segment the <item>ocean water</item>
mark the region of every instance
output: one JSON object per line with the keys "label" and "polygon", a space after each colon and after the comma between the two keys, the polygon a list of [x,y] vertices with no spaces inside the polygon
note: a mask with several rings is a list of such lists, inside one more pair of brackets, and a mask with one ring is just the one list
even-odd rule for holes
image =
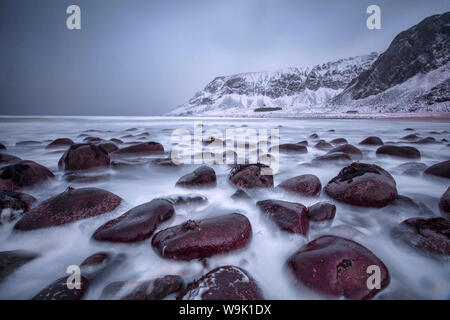
{"label": "ocean water", "polygon": [[[7,153],[38,162],[54,172],[56,178],[46,184],[24,190],[41,201],[62,192],[69,186],[103,188],[124,198],[122,204],[111,213],[61,226],[25,232],[12,231],[14,223],[3,222],[0,228],[0,251],[23,249],[39,252],[41,256],[18,269],[0,284],[0,299],[29,299],[52,282],[65,275],[67,266],[80,264],[85,258],[99,251],[110,251],[126,254],[126,260],[120,265],[104,275],[90,287],[86,299],[97,299],[106,285],[114,281],[148,279],[169,274],[181,274],[188,280],[198,278],[215,267],[230,264],[242,267],[254,277],[268,299],[320,299],[325,298],[303,287],[295,286],[284,264],[287,258],[301,246],[321,235],[336,234],[357,241],[375,253],[387,266],[391,275],[391,284],[374,299],[450,299],[450,270],[448,261],[432,259],[393,241],[389,235],[392,228],[405,219],[420,216],[426,216],[426,212],[417,212],[408,207],[390,206],[380,209],[360,208],[339,203],[322,193],[320,198],[306,198],[268,191],[259,193],[256,200],[277,199],[299,202],[308,206],[320,201],[329,201],[337,206],[336,216],[331,225],[322,224],[312,225],[307,236],[289,234],[278,229],[259,212],[253,203],[231,200],[235,188],[229,184],[227,178],[230,168],[226,164],[212,165],[218,177],[217,188],[202,190],[187,190],[175,187],[176,181],[183,175],[194,170],[195,164],[172,168],[159,167],[149,164],[133,168],[100,170],[92,174],[104,174],[106,179],[90,183],[67,183],[57,164],[64,150],[48,150],[44,147],[53,139],[66,137],[78,142],[82,141],[81,133],[106,139],[119,138],[125,142],[138,141],[158,141],[169,152],[174,145],[170,137],[174,130],[182,128],[194,132],[194,122],[201,121],[204,130],[217,129],[224,133],[230,128],[279,129],[280,144],[309,140],[308,154],[279,154],[279,172],[273,177],[276,185],[289,178],[303,174],[317,175],[324,187],[344,166],[329,164],[314,167],[309,164],[313,158],[326,152],[313,148],[315,141],[308,138],[314,132],[327,141],[341,137],[356,145],[366,137],[374,135],[385,141],[400,142],[400,138],[410,133],[450,140],[450,134],[441,132],[450,130],[450,122],[402,120],[286,119],[260,119],[128,117],[2,117],[0,121],[0,142],[7,146]],[[207,267],[198,261],[180,262],[161,258],[150,245],[151,239],[132,244],[99,243],[91,239],[92,234],[100,225],[138,205],[158,197],[199,192],[208,198],[208,203],[198,207],[177,208],[175,216],[161,225],[158,230],[179,224],[188,219],[198,219],[234,212],[241,212],[249,218],[253,232],[251,243],[243,250],[207,258]],[[410,197],[428,207],[434,216],[439,216],[438,200],[450,184],[445,179],[403,175],[395,168],[408,160],[375,157],[376,146],[358,146],[363,152],[363,162],[377,164],[392,174],[396,181],[399,194]],[[418,148],[422,155],[421,162],[428,166],[450,158],[450,147],[445,143],[419,145],[400,143]],[[150,135],[144,140],[122,137],[129,134],[136,135],[147,131]],[[39,140],[41,145],[16,145],[16,141]],[[404,131],[411,127],[415,131]],[[434,130],[441,134],[430,134]]]}

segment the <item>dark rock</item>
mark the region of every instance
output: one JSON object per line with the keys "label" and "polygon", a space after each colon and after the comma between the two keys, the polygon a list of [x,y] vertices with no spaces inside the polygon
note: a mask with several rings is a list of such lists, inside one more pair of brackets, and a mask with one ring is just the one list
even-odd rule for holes
{"label": "dark rock", "polygon": [[73,145],[74,143],[71,139],[67,138],[60,138],[55,140],[54,140],[46,146],[46,149],[58,148],[63,147],[67,147]]}
{"label": "dark rock", "polygon": [[330,141],[330,143],[334,145],[345,144],[349,143],[348,142],[345,138],[337,138]]}
{"label": "dark rock", "polygon": [[131,146],[120,149],[117,151],[113,153],[116,155],[151,155],[164,153],[164,149],[162,145],[160,143],[154,142],[143,142],[145,143],[140,143],[132,145]]}
{"label": "dark rock", "polygon": [[361,160],[362,158],[362,154],[361,150],[354,146],[350,144],[343,144],[329,151],[328,152],[327,154],[341,153],[348,154],[352,159],[353,160]]}
{"label": "dark rock", "polygon": [[232,199],[239,200],[253,200],[251,196],[245,191],[241,189],[238,189],[231,197]]}
{"label": "dark rock", "polygon": [[89,286],[88,280],[84,277],[80,275],[80,287],[78,290],[77,288],[69,289],[67,283],[69,276],[58,279],[40,292],[31,299],[34,300],[81,300],[85,295],[88,290]]}
{"label": "dark rock", "polygon": [[215,187],[217,182],[216,175],[214,169],[204,165],[203,165],[196,169],[192,172],[183,176],[177,181],[176,186],[188,188],[202,188]]}
{"label": "dark rock", "polygon": [[430,144],[439,143],[435,138],[431,137],[428,137],[421,139],[413,143],[418,144]]}
{"label": "dark rock", "polygon": [[410,128],[405,128],[404,131],[414,131],[414,129]]}
{"label": "dark rock", "polygon": [[120,150],[119,149],[116,144],[115,144],[112,142],[103,142],[98,144],[98,146],[102,148],[109,153],[112,153],[118,150]]}
{"label": "dark rock", "polygon": [[0,144],[0,150],[6,150],[7,149],[6,146],[1,143]]}
{"label": "dark rock", "polygon": [[61,158],[58,163],[59,168],[65,170],[73,171],[78,170],[84,170],[103,167],[104,168],[109,167],[110,163],[110,158],[107,151],[101,147],[91,144],[74,144],[65,152]]}
{"label": "dark rock", "polygon": [[406,175],[417,176],[423,173],[426,168],[426,164],[419,162],[408,162],[400,165],[395,168],[395,170],[397,170],[402,174]]}
{"label": "dark rock", "polygon": [[18,142],[17,141],[16,146],[28,146],[39,145],[42,143],[38,141],[20,141],[22,142]]}
{"label": "dark rock", "polygon": [[421,137],[416,134],[410,134],[406,136],[405,136],[399,139],[404,140],[412,141],[417,140]]}
{"label": "dark rock", "polygon": [[160,199],[165,200],[172,204],[174,206],[198,205],[205,204],[208,202],[208,198],[200,194],[196,194],[176,195],[177,194],[159,198]]}
{"label": "dark rock", "polygon": [[412,198],[402,195],[398,195],[396,199],[386,208],[386,212],[390,214],[397,213],[401,214],[407,210],[410,214],[425,215],[433,216],[434,215],[433,211],[426,206],[423,202],[413,200]]}
{"label": "dark rock", "polygon": [[440,217],[438,218],[430,218],[426,219],[418,218],[411,218],[404,221],[392,231],[392,236],[396,239],[400,240],[412,247],[427,253],[450,256],[450,220]]}
{"label": "dark rock", "polygon": [[374,136],[371,136],[366,138],[359,143],[361,145],[383,145],[383,141],[378,137]]}
{"label": "dark rock", "polygon": [[18,162],[22,160],[19,158],[18,157],[3,153],[0,153],[0,166],[17,163]]}
{"label": "dark rock", "polygon": [[83,141],[90,144],[97,144],[105,141],[103,139],[98,137],[93,137],[89,136],[85,138],[84,137]]}
{"label": "dark rock", "polygon": [[319,139],[319,138],[318,134],[314,133],[310,135],[309,138],[314,139]]}
{"label": "dark rock", "polygon": [[90,281],[92,281],[99,277],[106,272],[106,271],[115,267],[122,263],[126,258],[125,254],[120,253],[115,255],[113,252],[97,252],[84,260],[80,265],[81,274]]}
{"label": "dark rock", "polygon": [[395,200],[397,196],[396,182],[392,176],[387,171],[376,165],[355,162],[341,170],[338,175],[327,184],[324,189],[325,193],[334,199],[340,201],[353,205],[368,207],[383,207]]}
{"label": "dark rock", "polygon": [[232,168],[229,175],[229,179],[232,184],[239,188],[247,189],[258,188],[271,188],[274,186],[273,181],[273,174],[268,174],[264,175],[264,169],[267,173],[271,173],[270,167],[257,163],[259,164],[242,165],[238,165]]}
{"label": "dark rock", "polygon": [[343,153],[331,153],[333,154],[328,154],[314,158],[312,162],[315,163],[325,163],[330,162],[343,163],[347,163],[352,161],[352,159],[350,155]]}
{"label": "dark rock", "polygon": [[255,204],[258,206],[262,213],[266,214],[279,228],[285,231],[292,233],[298,233],[303,235],[307,234],[309,227],[309,220],[307,214],[307,208],[303,205],[299,203],[290,202],[278,200],[274,200],[270,199],[270,200],[259,201]]}
{"label": "dark rock", "polygon": [[[308,151],[307,147],[305,145],[301,144],[296,144],[288,143],[286,144],[281,144],[278,146],[279,152],[288,153],[307,153]],[[273,147],[271,147],[269,151],[272,151]]]}
{"label": "dark rock", "polygon": [[[287,265],[298,282],[327,296],[338,298],[343,297],[350,299],[369,299],[388,286],[390,279],[388,270],[382,261],[369,250],[356,242],[343,238],[335,236],[323,236],[305,245],[292,255],[287,261]],[[369,267],[374,265],[380,269],[380,289],[369,289],[367,283],[368,279],[372,273],[367,273]]]}
{"label": "dark rock", "polygon": [[22,250],[15,250],[9,251],[0,252],[0,282],[4,280],[8,276],[23,265],[36,258],[39,256],[38,254],[30,251]]}
{"label": "dark rock", "polygon": [[49,179],[54,177],[53,173],[45,167],[35,162],[27,160],[22,160],[17,163],[5,166],[0,169],[0,190],[5,191],[12,191],[17,190],[23,188],[35,186],[48,180]]}
{"label": "dark rock", "polygon": [[441,213],[448,219],[450,219],[450,186],[446,191],[441,197],[439,203],[439,208]]}
{"label": "dark rock", "polygon": [[308,146],[308,141],[304,140],[296,143],[299,145]]}
{"label": "dark rock", "polygon": [[444,178],[450,178],[450,160],[447,160],[433,165],[427,168],[423,173],[427,174]]}
{"label": "dark rock", "polygon": [[321,140],[316,144],[315,143],[314,147],[320,150],[329,150],[333,148],[333,144],[332,146],[329,142],[328,144],[325,140]]}
{"label": "dark rock", "polygon": [[320,196],[322,186],[321,185],[319,178],[314,175],[308,174],[304,174],[306,175],[302,175],[288,179],[277,186],[277,188],[280,188],[284,190],[298,194],[302,196],[311,197],[316,197]]}
{"label": "dark rock", "polygon": [[212,270],[198,280],[188,285],[186,289],[176,298],[180,300],[241,300],[263,300],[264,298],[261,290],[255,280],[251,277],[247,271],[235,266],[223,266]]}
{"label": "dark rock", "polygon": [[[123,300],[162,300],[167,296],[171,294],[179,292],[182,288],[184,284],[183,280],[180,276],[174,275],[167,275],[167,276],[145,281],[138,283],[136,287],[132,291],[120,299]],[[125,281],[124,285],[127,285]]]}
{"label": "dark rock", "polygon": [[68,172],[63,175],[63,177],[67,182],[76,183],[95,183],[103,181],[106,181],[110,179],[110,175],[109,174],[97,175],[91,175],[81,174],[77,172]]}
{"label": "dark rock", "polygon": [[336,206],[328,202],[319,202],[315,204],[309,207],[308,206],[307,215],[308,216],[310,221],[320,222],[326,220],[333,220],[335,216],[336,210]]}
{"label": "dark rock", "polygon": [[108,191],[96,188],[86,188],[74,189],[69,187],[66,191],[44,201],[25,214],[13,228],[17,230],[30,230],[48,227],[56,226],[99,215],[114,210],[121,202],[121,198]]}
{"label": "dark rock", "polygon": [[376,155],[379,156],[389,156],[403,158],[407,158],[418,159],[422,158],[420,152],[416,148],[407,146],[401,146],[385,145],[380,147],[376,150]]}
{"label": "dark rock", "polygon": [[93,238],[98,241],[121,242],[127,243],[141,241],[150,237],[161,223],[171,218],[174,213],[174,208],[168,201],[156,199],[138,206],[128,211],[119,217],[104,224],[97,229],[93,235]]}
{"label": "dark rock", "polygon": [[[26,194],[13,191],[0,191],[0,219],[1,217],[1,211],[4,209],[9,208],[15,211],[19,211],[25,212],[29,210],[31,206],[36,200],[33,196]],[[16,220],[16,214],[12,213],[9,217],[10,222]]]}
{"label": "dark rock", "polygon": [[227,252],[243,248],[249,243],[251,236],[252,230],[250,222],[243,214],[233,213],[216,217],[195,221],[189,220],[180,225],[175,226],[161,231],[154,235],[152,241],[152,245],[159,253],[162,257],[177,260],[185,260],[200,259]]}
{"label": "dark rock", "polygon": [[165,158],[153,159],[151,163],[155,165],[166,167],[177,167],[182,164],[176,164],[172,161],[171,157],[167,157],[169,158]]}

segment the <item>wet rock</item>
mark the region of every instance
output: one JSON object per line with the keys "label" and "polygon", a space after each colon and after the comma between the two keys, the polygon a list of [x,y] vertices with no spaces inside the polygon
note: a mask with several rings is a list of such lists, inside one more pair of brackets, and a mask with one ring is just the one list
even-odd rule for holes
{"label": "wet rock", "polygon": [[107,151],[101,147],[91,144],[74,144],[63,154],[58,163],[59,168],[65,170],[71,171],[80,170],[86,170],[96,168],[104,168],[109,167],[110,163],[110,158]]}
{"label": "wet rock", "polygon": [[183,280],[180,276],[174,275],[168,275],[166,276],[141,282],[128,294],[121,298],[121,300],[161,300],[171,294],[179,292],[182,288],[184,284]]}
{"label": "wet rock", "polygon": [[19,158],[18,157],[3,153],[0,153],[0,166],[8,165],[9,164],[13,164],[18,162],[22,160]]}
{"label": "wet rock", "polygon": [[292,233],[296,233],[306,235],[308,231],[309,227],[309,220],[307,214],[307,208],[303,205],[299,203],[290,202],[277,200],[268,199],[270,200],[258,201],[256,204],[259,209],[266,215],[281,229],[288,232]]}
{"label": "wet rock", "polygon": [[276,187],[278,188],[307,197],[316,197],[320,196],[321,189],[322,187],[319,178],[314,175],[306,174],[307,175],[302,175],[291,178],[283,182]]}
{"label": "wet rock", "polygon": [[414,129],[410,128],[405,128],[404,131],[414,131]]}
{"label": "wet rock", "polygon": [[204,188],[215,187],[217,182],[215,171],[211,168],[207,166],[203,165],[196,169],[192,172],[183,176],[177,181],[176,186],[187,188]]}
{"label": "wet rock", "polygon": [[308,146],[308,141],[304,140],[296,143],[299,145]]}
{"label": "wet rock", "polygon": [[447,160],[433,165],[427,168],[423,173],[427,174],[444,178],[450,178],[450,160]]}
{"label": "wet rock", "polygon": [[123,141],[119,139],[115,138],[111,138],[110,141],[117,144],[123,144]]}
{"label": "wet rock", "polygon": [[343,153],[331,153],[333,154],[328,154],[314,158],[312,161],[314,163],[325,163],[329,162],[342,163],[347,163],[352,161],[352,159],[350,155]]}
{"label": "wet rock", "polygon": [[0,169],[0,190],[5,191],[12,191],[17,190],[23,188],[35,186],[48,180],[54,177],[53,173],[45,167],[35,162],[27,160],[22,160],[13,164],[5,166]]}
{"label": "wet rock", "polygon": [[7,149],[6,146],[1,143],[0,144],[0,150],[6,150]]}
{"label": "wet rock", "polygon": [[439,143],[435,138],[431,137],[428,137],[421,139],[413,143],[418,144],[430,144]]}
{"label": "wet rock", "polygon": [[361,163],[354,163],[342,169],[337,176],[330,181],[324,188],[325,193],[334,199],[340,201],[353,205],[367,207],[383,207],[395,200],[397,196],[396,182],[392,176],[386,171],[377,165]]}
{"label": "wet rock", "polygon": [[[350,299],[369,299],[373,297],[380,291],[387,287],[390,281],[390,276],[388,270],[382,261],[369,250],[356,242],[344,238],[333,236],[323,236],[305,245],[292,255],[287,261],[287,265],[298,282],[327,296],[334,297],[344,297]],[[380,285],[381,289],[369,289],[367,285],[368,278],[374,272],[367,268],[374,265],[379,268],[381,280]]]}
{"label": "wet rock", "polygon": [[81,174],[77,172],[68,172],[63,175],[64,180],[71,183],[97,183],[102,181],[106,181],[110,179],[110,174],[94,175]]}
{"label": "wet rock", "polygon": [[[3,218],[1,210],[8,208],[14,211],[20,211],[25,212],[29,210],[31,206],[36,200],[33,196],[26,194],[13,191],[0,191],[0,218]],[[9,215],[8,222],[14,221],[17,216],[14,212]],[[1,219],[0,222],[1,225]]]}
{"label": "wet rock", "polygon": [[164,149],[162,145],[160,143],[154,142],[143,142],[145,143],[140,143],[136,144],[123,148],[122,148],[117,151],[113,153],[116,155],[151,155],[164,153]]}
{"label": "wet rock", "polygon": [[89,136],[85,138],[84,137],[83,141],[90,144],[96,144],[100,143],[105,141],[101,138],[97,137],[91,137]]}
{"label": "wet rock", "polygon": [[332,146],[329,142],[328,144],[325,140],[321,140],[316,144],[315,143],[314,147],[320,150],[329,150],[333,148],[333,144]]}
{"label": "wet rock", "polygon": [[81,300],[85,295],[88,290],[89,286],[89,282],[85,277],[81,276],[80,277],[79,289],[75,287],[73,289],[69,289],[67,283],[68,279],[71,284],[69,277],[71,276],[67,276],[57,280],[44,289],[32,298],[32,300]]}
{"label": "wet rock", "polygon": [[263,300],[264,298],[262,292],[255,280],[250,276],[248,272],[241,268],[234,266],[223,266],[212,270],[198,280],[188,285],[186,289],[176,298],[180,300]]}
{"label": "wet rock", "polygon": [[[301,153],[301,154],[309,152],[306,146],[302,144],[296,144],[288,143],[286,144],[281,144],[278,146],[279,150],[279,152],[288,153]],[[272,151],[272,147],[271,147],[269,151]]]}
{"label": "wet rock", "polygon": [[426,164],[419,162],[408,162],[402,164],[398,166],[394,169],[402,174],[407,175],[413,176],[417,176],[423,173],[426,168]]}
{"label": "wet rock", "polygon": [[430,218],[426,219],[418,218],[412,218],[404,221],[391,232],[394,239],[400,240],[408,245],[425,253],[450,256],[450,220],[440,217],[438,218]]}
{"label": "wet rock", "polygon": [[[229,181],[234,185],[239,188],[247,189],[258,188],[271,188],[274,186],[273,181],[273,175],[263,175],[266,173],[270,173],[271,169],[267,166],[259,163],[258,164],[242,165],[238,165],[232,168],[229,175]],[[264,173],[263,169],[266,171]]]}
{"label": "wet rock", "polygon": [[336,210],[336,206],[328,202],[319,202],[315,204],[309,207],[308,206],[307,215],[310,221],[320,222],[322,221],[329,220],[333,220],[335,216]]}
{"label": "wet rock", "polygon": [[412,198],[402,195],[398,195],[396,199],[386,208],[386,212],[390,214],[396,213],[401,214],[407,210],[410,214],[425,215],[434,216],[433,211],[429,208],[422,202],[413,200]]}
{"label": "wet rock", "polygon": [[152,164],[165,167],[177,167],[182,164],[177,164],[172,161],[171,157],[167,157],[169,158],[165,158],[153,159],[151,162]]}
{"label": "wet rock", "polygon": [[350,144],[342,144],[329,151],[327,154],[341,153],[348,154],[352,159],[353,160],[361,160],[362,158],[362,154],[361,150],[354,146]]}
{"label": "wet rock", "polygon": [[318,134],[314,133],[310,135],[309,138],[314,139],[319,139],[319,138]]}
{"label": "wet rock", "polygon": [[235,200],[253,200],[251,196],[245,191],[241,189],[238,189],[232,196],[231,194],[231,198]]}
{"label": "wet rock", "polygon": [[112,252],[108,252],[98,252],[86,258],[80,265],[81,274],[90,281],[92,281],[99,277],[103,274],[108,270],[112,269],[120,264],[125,261],[126,256],[122,253],[116,254]]}
{"label": "wet rock", "polygon": [[18,142],[17,141],[16,146],[34,146],[39,145],[42,143],[38,141],[20,141],[22,142]]}
{"label": "wet rock", "polygon": [[121,242],[125,243],[141,241],[150,237],[161,223],[171,218],[175,212],[173,206],[167,200],[156,199],[140,205],[128,211],[119,217],[108,222],[99,227],[93,234],[93,238],[98,241]]}
{"label": "wet rock", "polygon": [[109,212],[115,209],[121,202],[121,198],[108,191],[96,188],[86,188],[74,189],[69,187],[66,191],[44,201],[25,214],[13,228],[17,230],[30,230],[49,227],[56,226],[95,216]]}
{"label": "wet rock", "polygon": [[345,138],[337,138],[330,141],[330,143],[334,145],[345,144],[349,143],[348,142]]}
{"label": "wet rock", "polygon": [[442,214],[444,216],[448,219],[450,219],[450,186],[446,191],[441,197],[439,203],[439,207],[440,211]]}
{"label": "wet rock", "polygon": [[404,140],[412,141],[417,140],[421,137],[416,134],[411,134],[406,136],[405,136],[399,139]]}
{"label": "wet rock", "polygon": [[116,144],[115,144],[111,142],[102,142],[104,143],[99,143],[98,146],[102,148],[109,153],[112,153],[118,150],[120,150],[119,149]]}
{"label": "wet rock", "polygon": [[371,136],[366,138],[359,143],[361,145],[383,145],[383,141],[378,137],[374,136]]}
{"label": "wet rock", "polygon": [[401,146],[386,145],[379,147],[376,151],[376,155],[379,156],[390,156],[394,157],[403,158],[420,159],[421,157],[420,151],[416,149],[417,148],[406,146]]}
{"label": "wet rock", "polygon": [[71,139],[67,138],[59,138],[55,140],[54,140],[46,146],[46,149],[58,148],[63,147],[67,147],[73,145],[74,143]]}
{"label": "wet rock", "polygon": [[168,228],[157,233],[152,240],[152,245],[159,253],[162,257],[177,260],[189,260],[206,258],[215,255],[243,248],[249,243],[252,231],[250,222],[244,215],[236,213],[232,213],[216,217],[195,221],[189,220],[180,225]]}
{"label": "wet rock", "polygon": [[170,195],[165,197],[159,198],[158,199],[166,200],[167,201],[174,206],[200,205],[205,204],[208,202],[208,198],[200,194],[189,194],[181,195],[173,194],[175,195]]}
{"label": "wet rock", "polygon": [[8,251],[0,252],[0,282],[1,282],[12,273],[19,268],[25,264],[38,257],[40,255],[31,251],[21,250],[14,250]]}

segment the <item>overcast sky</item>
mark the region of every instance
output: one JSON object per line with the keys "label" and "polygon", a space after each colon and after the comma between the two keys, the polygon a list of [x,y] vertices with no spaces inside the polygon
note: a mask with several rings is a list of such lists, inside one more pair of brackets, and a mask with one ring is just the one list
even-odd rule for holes
{"label": "overcast sky", "polygon": [[[450,11],[450,2],[446,0],[417,1],[413,0],[339,0],[308,0],[85,0],[0,0],[0,114],[41,115],[160,115],[185,102],[216,76],[251,71],[271,70],[291,66],[307,66],[341,58],[385,50],[395,35],[430,15]],[[381,6],[382,30],[368,30],[366,26],[366,9],[371,3]],[[81,7],[81,30],[67,30],[66,25],[66,9],[72,3]]]}

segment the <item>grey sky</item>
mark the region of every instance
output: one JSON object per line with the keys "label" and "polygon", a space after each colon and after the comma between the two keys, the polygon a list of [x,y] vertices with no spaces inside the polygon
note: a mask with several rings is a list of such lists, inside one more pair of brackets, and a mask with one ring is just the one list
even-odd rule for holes
{"label": "grey sky", "polygon": [[[158,115],[166,112],[187,100],[216,76],[251,71],[269,70],[292,66],[306,66],[350,56],[385,50],[394,36],[428,16],[450,10],[450,2],[446,0],[417,1],[413,0],[355,0],[329,1],[311,0],[118,0],[0,0],[0,114],[51,115]],[[366,9],[371,3],[381,6],[382,30],[367,30],[365,23],[367,18]],[[81,8],[81,30],[66,30],[66,7],[71,4],[78,4]]]}

